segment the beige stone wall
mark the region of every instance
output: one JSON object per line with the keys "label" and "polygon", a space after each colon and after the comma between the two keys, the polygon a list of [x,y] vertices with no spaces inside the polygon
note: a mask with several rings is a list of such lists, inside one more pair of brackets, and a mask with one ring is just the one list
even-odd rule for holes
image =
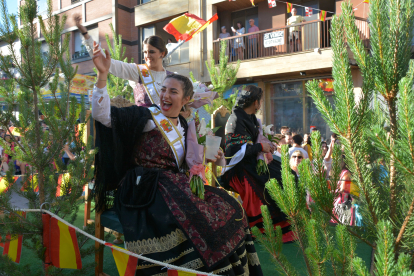
{"label": "beige stone wall", "polygon": [[138,26],[144,25],[158,21],[161,21],[179,14],[184,13],[189,11],[189,0],[173,0],[175,1],[167,0],[158,0],[156,1],[152,1],[145,4],[139,5],[135,7],[135,25]]}

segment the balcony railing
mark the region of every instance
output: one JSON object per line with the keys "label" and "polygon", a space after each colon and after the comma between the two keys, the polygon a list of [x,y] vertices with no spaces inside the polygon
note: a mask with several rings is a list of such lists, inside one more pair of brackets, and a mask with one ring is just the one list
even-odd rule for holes
{"label": "balcony railing", "polygon": [[90,56],[88,52],[85,50],[83,51],[77,51],[73,54],[72,55],[72,61],[79,59],[85,58]]}
{"label": "balcony railing", "polygon": [[[221,39],[227,42],[227,53],[230,63],[239,60],[243,60],[269,57],[297,52],[302,52],[316,49],[331,48],[330,33],[332,18],[327,18],[324,22],[320,20],[270,29],[252,33]],[[359,35],[363,41],[365,47],[369,49],[369,29],[367,21],[361,18],[356,18],[356,24],[359,31]],[[213,49],[215,64],[219,63],[220,40],[213,41]]]}

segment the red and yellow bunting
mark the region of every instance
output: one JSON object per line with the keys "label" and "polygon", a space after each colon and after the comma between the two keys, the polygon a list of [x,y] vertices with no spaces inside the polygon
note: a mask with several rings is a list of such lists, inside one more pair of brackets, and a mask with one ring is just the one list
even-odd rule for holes
{"label": "red and yellow bunting", "polygon": [[168,276],[207,276],[207,274],[197,274],[188,272],[173,270],[168,270]]}
{"label": "red and yellow bunting", "polygon": [[15,183],[18,178],[18,176],[14,176],[13,178],[14,182],[10,184],[9,183],[6,178],[7,177],[4,177],[0,178],[0,193],[7,192],[8,189]]}
{"label": "red and yellow bunting", "polygon": [[164,28],[165,31],[174,36],[177,41],[181,40],[188,41],[200,32],[204,30],[210,24],[218,19],[218,15],[216,14],[211,18],[207,21],[204,20],[198,17],[193,14],[185,13],[185,14],[171,20]]}
{"label": "red and yellow bunting", "polygon": [[364,0],[363,4],[364,3],[365,3],[369,4],[369,0]]}
{"label": "red and yellow bunting", "polygon": [[59,268],[80,269],[82,268],[82,264],[75,229],[50,216],[49,214],[42,214],[43,228],[43,244],[46,249],[45,255],[45,262]]}
{"label": "red and yellow bunting", "polygon": [[[7,235],[6,238],[6,242],[4,243],[0,243],[0,246],[3,247],[3,256],[6,255],[14,262],[16,263],[20,263],[21,254],[22,250],[22,245],[23,235]],[[1,236],[0,239],[1,241]]]}
{"label": "red and yellow bunting", "polygon": [[288,2],[287,3],[287,13],[290,13],[292,9],[292,4]]}
{"label": "red and yellow bunting", "polygon": [[56,191],[56,197],[59,197],[63,195],[65,190],[65,186],[69,183],[70,179],[70,174],[68,173],[64,173],[66,174],[60,174],[58,178],[58,183]]}
{"label": "red and yellow bunting", "polygon": [[25,182],[22,184],[21,191],[25,191],[26,190],[31,189],[35,192],[37,193],[39,191],[37,175],[35,174],[36,175],[26,177]]}
{"label": "red and yellow bunting", "polygon": [[320,19],[321,21],[325,21],[326,19],[327,12],[323,10],[321,10],[320,15]]}
{"label": "red and yellow bunting", "polygon": [[250,1],[252,4],[252,6],[255,6],[254,1],[255,0],[250,0]]}
{"label": "red and yellow bunting", "polygon": [[[120,276],[134,276],[135,274],[138,262],[138,258],[135,257],[111,248],[112,253],[118,270]],[[113,246],[115,245],[109,243],[105,243],[105,245],[109,246]],[[120,247],[114,246],[121,249],[124,251],[128,252],[127,250]]]}

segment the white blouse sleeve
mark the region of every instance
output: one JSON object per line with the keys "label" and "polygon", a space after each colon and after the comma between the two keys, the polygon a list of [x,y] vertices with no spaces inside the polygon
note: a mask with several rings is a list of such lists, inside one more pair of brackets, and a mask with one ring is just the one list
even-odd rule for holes
{"label": "white blouse sleeve", "polygon": [[[95,84],[93,91],[92,100],[92,116],[95,120],[100,122],[107,127],[111,127],[111,114],[110,99],[108,94],[106,86],[103,88],[97,88]],[[148,120],[144,128],[143,132],[148,132],[154,129],[156,126],[153,120]]]}
{"label": "white blouse sleeve", "polygon": [[106,86],[103,88],[98,88],[97,89],[96,84],[93,89],[92,102],[92,116],[95,120],[100,122],[104,125],[108,127],[112,127],[111,126],[110,100],[109,95],[108,95]]}
{"label": "white blouse sleeve", "polygon": [[[127,63],[120,61],[112,59],[111,60],[111,65],[109,71],[109,73],[113,74],[115,76],[126,80],[138,82],[139,78],[139,73],[137,67],[135,63]],[[91,58],[92,56],[93,58],[93,40],[90,36],[88,40],[83,38],[83,44],[87,50]]]}

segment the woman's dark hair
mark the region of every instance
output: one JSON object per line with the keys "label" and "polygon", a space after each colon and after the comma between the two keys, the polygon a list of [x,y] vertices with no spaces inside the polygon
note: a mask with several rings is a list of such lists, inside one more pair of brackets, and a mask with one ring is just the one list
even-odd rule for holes
{"label": "woman's dark hair", "polygon": [[245,88],[247,93],[240,92],[241,94],[239,100],[237,101],[237,105],[242,108],[247,108],[251,106],[256,100],[260,101],[262,98],[263,94],[263,90],[260,88],[254,85],[249,85]]}
{"label": "woman's dark hair", "polygon": [[182,75],[176,74],[170,74],[172,75],[167,75],[165,79],[173,78],[181,82],[182,83],[182,87],[184,94],[183,98],[188,97],[192,98],[194,93],[193,86],[193,85],[190,79]]}
{"label": "woman's dark hair", "polygon": [[236,24],[236,25],[238,28],[237,24],[240,24],[242,29],[244,26],[242,22],[240,21],[239,20]]}
{"label": "woman's dark hair", "polygon": [[168,54],[168,50],[165,45],[166,45],[164,41],[161,37],[154,35],[146,38],[145,39],[143,42],[143,44],[148,44],[156,48],[162,53],[164,53],[164,57]]}

